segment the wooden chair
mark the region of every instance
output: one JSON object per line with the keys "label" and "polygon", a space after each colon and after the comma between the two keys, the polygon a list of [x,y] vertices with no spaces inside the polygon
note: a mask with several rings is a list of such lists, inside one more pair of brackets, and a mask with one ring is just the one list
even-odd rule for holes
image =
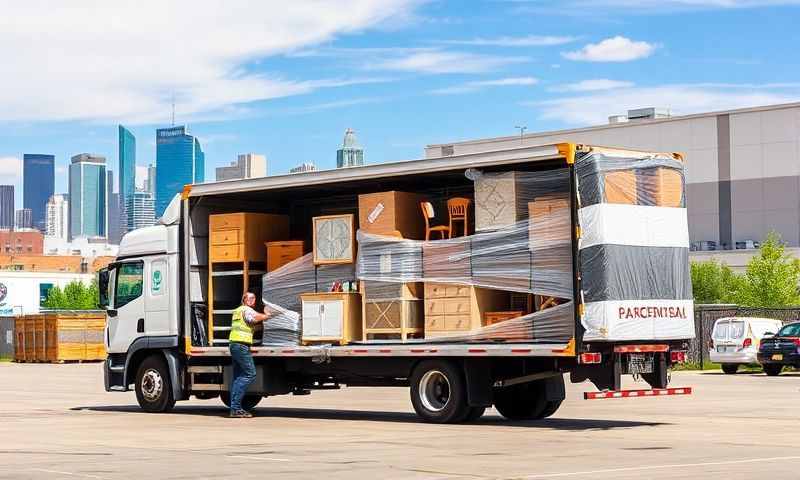
{"label": "wooden chair", "polygon": [[449,238],[453,238],[455,232],[454,225],[455,222],[463,222],[463,236],[468,236],[468,217],[469,207],[471,203],[471,200],[467,198],[455,197],[457,198],[452,198],[447,201],[447,205],[449,216]]}
{"label": "wooden chair", "polygon": [[425,222],[425,241],[430,240],[431,232],[438,232],[443,240],[448,237],[450,232],[450,228],[444,225],[434,226],[430,226],[430,222],[434,217],[434,210],[432,204],[429,202],[420,202],[420,206]]}

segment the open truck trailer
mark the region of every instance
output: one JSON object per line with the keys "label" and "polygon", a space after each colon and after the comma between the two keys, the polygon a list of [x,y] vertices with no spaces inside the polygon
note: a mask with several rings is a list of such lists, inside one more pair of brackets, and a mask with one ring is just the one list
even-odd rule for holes
{"label": "open truck trailer", "polygon": [[[252,349],[258,375],[243,402],[251,408],[266,396],[357,386],[409,386],[414,410],[428,422],[457,422],[477,418],[492,404],[508,419],[539,419],[554,414],[565,397],[564,373],[574,382],[589,380],[599,389],[585,398],[608,398],[691,393],[691,388],[668,388],[670,366],[683,361],[694,326],[688,258],[689,245],[682,157],[678,155],[611,149],[565,143],[342,169],[191,185],[172,201],[157,225],[130,232],[122,240],[118,257],[100,276],[102,302],[107,310],[105,381],[106,391],[135,391],[140,406],[148,412],[168,411],[178,399],[219,397],[227,404],[232,370],[227,341],[233,310],[247,289],[261,297],[260,306],[271,314]],[[637,375],[652,388],[621,391],[621,375]]]}

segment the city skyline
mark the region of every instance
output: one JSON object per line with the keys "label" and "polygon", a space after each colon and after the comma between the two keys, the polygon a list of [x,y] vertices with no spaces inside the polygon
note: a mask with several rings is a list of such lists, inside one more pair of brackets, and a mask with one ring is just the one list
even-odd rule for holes
{"label": "city skyline", "polygon": [[181,192],[185,184],[204,182],[205,157],[198,139],[189,133],[188,127],[181,125],[156,130],[157,155],[155,165],[156,171],[155,212],[156,217],[160,217],[173,197]]}

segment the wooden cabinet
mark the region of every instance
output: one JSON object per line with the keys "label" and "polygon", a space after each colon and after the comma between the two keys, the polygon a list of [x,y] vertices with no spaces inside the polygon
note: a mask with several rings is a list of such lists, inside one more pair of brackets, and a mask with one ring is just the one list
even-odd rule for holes
{"label": "wooden cabinet", "polygon": [[638,188],[639,192],[639,204],[667,207],[681,207],[683,198],[683,179],[681,175],[677,170],[661,167],[650,169],[644,169],[639,172]]}
{"label": "wooden cabinet", "polygon": [[361,230],[366,233],[379,235],[394,236],[398,234],[403,238],[416,239],[423,239],[425,233],[424,220],[422,216],[419,203],[424,200],[422,196],[412,193],[397,191],[383,192],[359,195],[358,199],[359,207],[359,225]]}
{"label": "wooden cabinet", "polygon": [[360,294],[353,292],[343,293],[342,292],[328,293],[306,294],[301,295],[302,327],[302,339],[303,343],[327,342],[345,344],[362,338],[361,329],[361,309]]}
{"label": "wooden cabinet", "polygon": [[303,256],[304,250],[305,242],[301,241],[277,241],[273,242],[265,242],[266,254],[266,271],[271,272],[294,260]]}
{"label": "wooden cabinet", "polygon": [[529,238],[530,250],[535,250],[560,244],[571,243],[571,216],[569,200],[566,194],[537,197],[533,202],[528,202],[529,216]]}
{"label": "wooden cabinet", "polygon": [[424,308],[425,314],[425,337],[430,338],[457,332],[465,333],[469,331],[479,329],[482,325],[482,315],[484,311],[497,310],[506,306],[509,301],[509,293],[503,291],[486,289],[469,286],[425,282],[425,288]]}

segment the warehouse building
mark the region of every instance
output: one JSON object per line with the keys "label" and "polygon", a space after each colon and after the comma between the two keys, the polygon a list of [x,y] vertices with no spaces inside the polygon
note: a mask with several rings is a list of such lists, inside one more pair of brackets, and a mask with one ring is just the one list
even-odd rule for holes
{"label": "warehouse building", "polygon": [[[696,251],[695,257],[725,255],[718,250],[751,250],[772,230],[776,230],[790,247],[800,247],[800,103],[793,103],[681,116],[670,116],[668,112],[652,108],[630,110],[627,115],[609,117],[609,124],[584,128],[430,145],[425,148],[425,156],[429,158],[568,141],[572,142],[647,150],[680,152],[684,154],[686,169],[686,193],[692,249]],[[735,255],[736,260],[750,257]]]}

